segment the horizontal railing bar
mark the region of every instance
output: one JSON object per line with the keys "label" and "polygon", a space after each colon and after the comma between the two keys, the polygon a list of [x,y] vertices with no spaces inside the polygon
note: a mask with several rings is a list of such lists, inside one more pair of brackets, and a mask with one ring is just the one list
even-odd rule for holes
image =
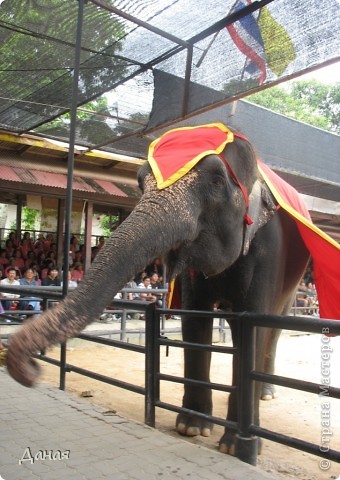
{"label": "horizontal railing bar", "polygon": [[66,363],[66,368],[68,372],[74,372],[81,375],[109,384],[113,386],[119,387],[133,392],[145,395],[145,388],[141,387],[122,381],[100,374],[72,365]]}
{"label": "horizontal railing bar", "polygon": [[220,418],[200,412],[182,407],[178,407],[172,404],[171,404],[158,400],[155,402],[155,406],[161,408],[172,411],[178,413],[183,413],[191,416],[195,416],[221,426],[230,428],[232,430],[236,431],[238,427],[236,422]]}
{"label": "horizontal railing bar", "polygon": [[329,449],[328,448],[322,451],[320,445],[318,445],[299,439],[269,430],[252,424],[249,428],[249,432],[260,437],[291,447],[316,455],[320,457],[326,458],[331,461],[340,462],[340,452],[335,450]]}
{"label": "horizontal railing bar", "polygon": [[262,372],[252,371],[254,372],[250,372],[250,378],[254,380],[261,381],[285,387],[303,391],[315,394],[322,395],[324,390],[328,393],[323,396],[325,396],[340,399],[340,388],[330,386],[326,385],[322,385],[311,382],[306,381],[277,375],[273,375]]}
{"label": "horizontal railing bar", "polygon": [[77,338],[91,342],[103,344],[109,346],[113,346],[128,350],[133,351],[140,353],[145,353],[145,347],[139,345],[127,343],[120,341],[101,337],[93,336],[86,334],[78,334]]}
{"label": "horizontal railing bar", "polygon": [[248,313],[244,313],[240,316],[243,322],[244,321],[253,326],[271,327],[271,328],[306,332],[322,334],[325,332],[333,334],[340,334],[340,321],[336,320],[322,319],[314,317],[310,317],[292,316],[284,317],[269,315],[257,315]]}
{"label": "horizontal railing bar", "polygon": [[43,361],[59,367],[61,366],[61,362],[58,360],[54,359],[50,357],[48,357],[43,354],[39,353],[40,354],[33,354],[32,357]]}
{"label": "horizontal railing bar", "polygon": [[340,320],[321,319],[316,317],[308,316],[309,317],[297,316],[284,316],[254,313],[250,312],[208,311],[193,311],[162,309],[158,309],[161,314],[181,316],[201,317],[210,316],[214,318],[224,318],[230,320],[246,321],[248,323],[254,326],[261,326],[287,330],[300,331],[304,331],[314,333],[323,333],[323,330],[328,328],[332,331],[328,333],[340,334]]}
{"label": "horizontal railing bar", "polygon": [[[0,292],[15,294],[20,294],[27,295],[27,293],[34,295],[38,297],[54,299],[61,300],[63,297],[62,291],[62,287],[50,286],[43,286],[33,287],[21,285],[16,285],[12,286],[6,285],[0,285]],[[7,298],[7,300],[20,300],[20,298],[15,299]],[[2,298],[2,300],[6,300],[6,298]]]}
{"label": "horizontal railing bar", "polygon": [[[129,390],[133,392],[145,395],[145,388],[141,387],[122,381],[91,371],[86,369],[81,368],[71,364],[65,363],[65,370],[68,372],[73,372],[105,383],[125,389]],[[32,357],[57,366],[61,367],[61,361],[46,356],[42,354],[37,354]]]}
{"label": "horizontal railing bar", "polygon": [[187,385],[192,385],[196,386],[205,387],[214,390],[223,391],[229,393],[236,391],[237,387],[235,386],[225,385],[211,382],[207,382],[186,378],[165,374],[158,374],[158,379]]}
{"label": "horizontal railing bar", "polygon": [[189,348],[195,350],[202,350],[219,353],[225,353],[230,354],[237,353],[237,347],[232,347],[212,345],[194,343],[181,341],[171,340],[163,338],[157,340],[160,345],[165,345],[180,348]]}

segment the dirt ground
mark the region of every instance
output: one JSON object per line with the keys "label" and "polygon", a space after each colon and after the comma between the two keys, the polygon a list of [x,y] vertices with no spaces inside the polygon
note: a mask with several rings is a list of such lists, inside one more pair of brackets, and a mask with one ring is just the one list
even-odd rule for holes
{"label": "dirt ground", "polygon": [[[322,405],[325,399],[319,396],[277,386],[277,399],[270,401],[261,401],[261,422],[263,427],[318,444],[340,451],[340,410],[339,400],[329,398],[330,411],[330,432],[321,439],[323,427],[321,423]],[[324,338],[318,335],[295,334],[284,332],[279,342],[276,367],[276,374],[319,383],[326,376],[330,378],[332,386],[340,387],[340,346],[340,338],[331,338],[329,355],[323,358],[331,359],[331,373],[322,372],[321,367]],[[142,386],[144,385],[144,358],[142,354],[74,339],[69,342],[67,352],[67,362],[71,364]],[[327,480],[340,478],[340,464],[332,462],[329,466],[323,463],[321,458],[264,439],[262,453],[259,457],[258,468],[281,475],[287,478],[296,478],[302,480]],[[77,396],[86,396],[84,400],[101,406],[127,418],[143,422],[144,408],[144,396],[102,383],[74,373],[68,373],[66,379],[66,390]],[[170,346],[168,357],[162,346],[161,363],[162,373],[182,376],[182,350]],[[212,361],[211,380],[220,383],[230,383],[230,355],[214,354]],[[161,401],[180,405],[184,387],[171,382],[161,382]],[[176,414],[157,408],[156,419],[158,429],[170,435],[177,435],[174,428]],[[210,438],[196,437],[187,440],[216,450],[223,427],[215,426]],[[58,387],[59,376],[58,368],[41,361],[43,368],[42,381]],[[220,392],[214,392],[214,415],[224,419],[226,413],[227,394]],[[60,349],[56,348],[48,352],[49,356],[58,358]]]}

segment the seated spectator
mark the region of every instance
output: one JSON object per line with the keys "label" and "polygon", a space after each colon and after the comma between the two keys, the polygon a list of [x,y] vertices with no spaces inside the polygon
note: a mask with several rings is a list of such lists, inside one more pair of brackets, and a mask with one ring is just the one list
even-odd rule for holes
{"label": "seated spectator", "polygon": [[53,263],[55,267],[57,264],[56,253],[53,251],[51,250],[47,253],[46,258],[46,263],[50,264]]}
{"label": "seated spectator", "polygon": [[[31,264],[27,266],[31,268],[32,268],[32,269],[35,273],[35,278],[39,283],[40,273],[40,272],[38,264],[34,261],[30,263]],[[41,285],[41,282],[40,283]]]}
{"label": "seated spectator", "polygon": [[[130,281],[128,282],[127,283],[124,288],[129,288],[134,289],[138,288],[137,284],[136,283],[132,277]],[[138,300],[139,296],[137,293],[129,292],[127,295],[127,300],[133,300],[137,298]]]}
{"label": "seated spectator", "polygon": [[[156,302],[158,297],[151,293],[140,293],[139,296],[140,299],[143,300],[151,302]],[[149,289],[153,288],[151,286],[151,284],[150,277],[145,277],[143,281],[138,285],[138,288]]]}
{"label": "seated spectator", "polygon": [[318,303],[317,299],[317,295],[315,287],[312,282],[309,282],[307,286],[307,292],[306,290],[307,296],[308,306],[313,308],[309,309],[311,310],[308,310],[308,314],[313,314],[317,309],[317,303]]}
{"label": "seated spectator", "polygon": [[144,270],[140,272],[136,275],[134,280],[137,284],[138,286],[142,281],[143,283],[144,278],[148,276],[147,275],[145,271],[146,270]]}
{"label": "seated spectator", "polygon": [[16,231],[11,231],[8,237],[8,240],[11,241],[14,248],[18,248],[20,243],[17,238],[17,234]]}
{"label": "seated spectator", "polygon": [[98,247],[96,246],[91,248],[91,264],[94,261],[99,251]]}
{"label": "seated spectator", "polygon": [[20,249],[17,249],[14,253],[15,265],[21,272],[24,270],[25,266],[25,262],[23,258],[22,259],[22,254]]}
{"label": "seated spectator", "polygon": [[[17,306],[17,301],[13,300],[19,298],[20,295],[14,294],[13,293],[1,292],[1,298],[6,300],[2,300],[2,304],[5,310],[10,310],[12,306]],[[15,278],[17,273],[15,268],[11,267],[8,268],[8,269],[6,278],[2,279],[0,283],[2,284],[0,285],[5,285],[9,286],[20,285],[19,281]]]}
{"label": "seated spectator", "polygon": [[[150,284],[152,289],[157,289],[161,288],[161,284],[159,280],[159,277],[157,273],[153,273],[150,278]],[[160,306],[162,306],[162,301],[163,295],[161,294],[155,294],[155,295],[157,299],[157,304]]]}
{"label": "seated spectator", "polygon": [[5,246],[6,254],[7,258],[9,258],[13,257],[15,252],[16,248],[12,241],[13,240],[8,239],[6,242]]}
{"label": "seated spectator", "polygon": [[[38,247],[40,248],[38,249],[42,249],[42,247],[46,239],[43,233],[41,232],[38,237],[35,243],[35,248]],[[40,245],[37,245],[38,244]]]}
{"label": "seated spectator", "polygon": [[45,252],[46,254],[50,249],[50,247],[53,242],[53,235],[50,233],[49,232],[46,236],[46,238],[43,244],[43,249]]}
{"label": "seated spectator", "polygon": [[157,273],[159,277],[162,277],[163,275],[163,267],[160,259],[159,258],[155,258],[152,263],[148,265],[145,269],[146,273],[149,277],[151,277],[153,273]]}
{"label": "seated spectator", "polygon": [[[78,286],[78,283],[76,281],[72,280],[71,276],[72,274],[70,270],[68,273],[68,287],[69,287],[73,288]],[[63,281],[61,281],[61,286],[63,286]]]}
{"label": "seated spectator", "polygon": [[21,253],[22,258],[25,260],[27,258],[29,250],[29,242],[28,244],[27,240],[22,240],[21,244],[19,248]]}
{"label": "seated spectator", "polygon": [[40,271],[40,276],[41,280],[45,278],[48,274],[48,272],[51,268],[56,267],[56,266],[55,262],[47,260],[46,261],[43,266],[43,267]]}
{"label": "seated spectator", "polygon": [[6,268],[8,266],[9,262],[9,260],[7,256],[6,250],[2,249],[0,253],[0,265],[4,268]]}
{"label": "seated spectator", "polygon": [[40,251],[37,256],[36,259],[40,271],[44,268],[46,260],[46,256],[45,252]]}
{"label": "seated spectator", "polygon": [[31,233],[27,231],[25,232],[24,233],[21,242],[21,246],[25,245],[23,244],[27,245],[29,251],[34,249],[34,244],[31,238],[30,234]]}
{"label": "seated spectator", "polygon": [[[37,258],[42,252],[43,254],[43,243],[39,241],[38,240],[35,244],[34,249],[34,253]],[[37,259],[38,261],[38,258]]]}
{"label": "seated spectator", "polygon": [[72,274],[72,280],[78,283],[82,281],[84,276],[83,264],[79,262],[78,262],[76,263],[75,263]]}
{"label": "seated spectator", "polygon": [[31,266],[31,264],[35,262],[35,255],[33,250],[29,250],[31,251],[28,251],[27,256],[25,260],[25,268],[27,268]]}
{"label": "seated spectator", "polygon": [[51,266],[48,270],[46,277],[42,279],[42,286],[61,286],[61,282],[58,276],[59,275],[59,271],[57,267]]}
{"label": "seated spectator", "polygon": [[56,257],[57,255],[57,245],[54,241],[53,243],[51,243],[49,252],[53,252],[55,255]]}
{"label": "seated spectator", "polygon": [[79,250],[75,252],[74,261],[74,265],[78,263],[84,264],[83,263],[83,254],[81,250]]}
{"label": "seated spectator", "polygon": [[77,237],[75,236],[73,236],[70,241],[70,250],[69,248],[70,255],[72,258],[73,264],[75,261],[75,255],[76,253],[79,249],[79,242]]}
{"label": "seated spectator", "polygon": [[9,264],[5,269],[5,275],[7,276],[9,269],[15,269],[16,273],[16,279],[18,279],[22,277],[21,271],[16,265],[16,261],[13,257],[9,259]]}
{"label": "seated spectator", "polygon": [[298,286],[298,291],[301,292],[305,292],[307,291],[307,287],[305,281],[303,280],[301,280]]}
{"label": "seated spectator", "polygon": [[[40,286],[39,282],[36,279],[34,270],[31,268],[27,268],[24,273],[24,274],[23,278],[19,280],[20,285],[25,285],[29,286],[34,287]],[[40,301],[33,297],[29,300],[20,300],[19,304],[19,308],[23,310],[27,309],[28,310],[40,310]]]}
{"label": "seated spectator", "polygon": [[102,248],[105,244],[105,238],[103,236],[99,237],[99,238],[97,246],[98,250],[101,250]]}

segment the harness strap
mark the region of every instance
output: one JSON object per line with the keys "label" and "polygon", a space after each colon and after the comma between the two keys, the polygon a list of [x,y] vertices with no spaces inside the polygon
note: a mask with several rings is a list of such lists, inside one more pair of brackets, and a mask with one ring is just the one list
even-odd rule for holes
{"label": "harness strap", "polygon": [[[254,222],[248,214],[249,202],[249,198],[245,187],[238,179],[232,168],[223,155],[224,154],[220,154],[219,157],[222,161],[226,167],[230,175],[235,183],[240,189],[244,198],[246,208],[246,212],[244,218],[247,225],[250,225]],[[246,140],[246,139],[247,138],[240,135],[236,135],[238,136]]]}

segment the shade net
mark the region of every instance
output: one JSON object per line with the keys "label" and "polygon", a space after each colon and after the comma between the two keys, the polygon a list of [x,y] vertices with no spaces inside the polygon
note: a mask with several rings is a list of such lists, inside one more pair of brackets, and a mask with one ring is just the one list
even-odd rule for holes
{"label": "shade net", "polygon": [[[321,65],[337,60],[339,55],[339,3],[335,0],[324,2],[313,0],[268,0],[263,2],[218,0],[211,1],[203,0],[88,0],[84,5],[77,106],[76,144],[145,157],[149,140],[145,134],[151,130],[251,93]],[[70,133],[70,116],[79,2],[75,0],[5,0],[0,5],[0,129],[18,133],[30,132],[68,141]],[[257,7],[260,3],[263,7],[245,16],[245,9]]]}

